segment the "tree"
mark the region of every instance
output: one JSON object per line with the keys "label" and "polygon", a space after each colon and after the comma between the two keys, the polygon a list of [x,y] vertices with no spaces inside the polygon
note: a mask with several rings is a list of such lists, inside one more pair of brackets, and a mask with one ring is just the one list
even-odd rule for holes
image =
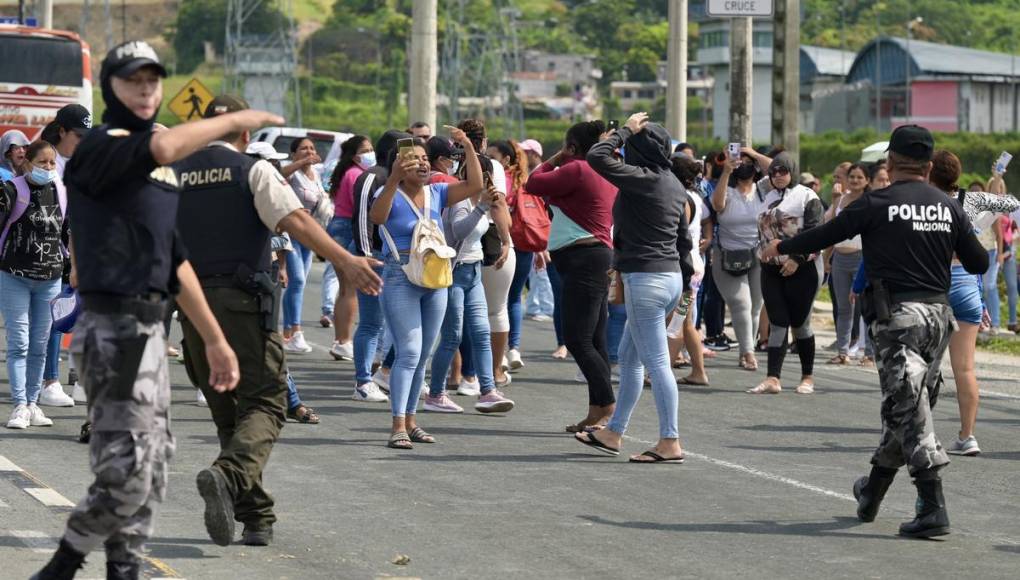
{"label": "tree", "polygon": [[[217,54],[223,54],[225,45],[225,23],[227,19],[227,0],[182,0],[178,11],[176,23],[170,34],[177,59],[177,70],[182,73],[191,73],[204,59],[204,42],[212,42]],[[245,32],[255,34],[271,32],[279,28],[283,21],[283,16],[273,4],[262,1],[245,24]]]}

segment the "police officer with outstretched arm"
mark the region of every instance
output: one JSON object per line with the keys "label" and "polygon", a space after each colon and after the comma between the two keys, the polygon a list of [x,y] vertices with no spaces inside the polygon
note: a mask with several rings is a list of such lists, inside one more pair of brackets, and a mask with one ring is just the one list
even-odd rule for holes
{"label": "police officer with outstretched arm", "polygon": [[[262,473],[285,420],[287,385],[282,337],[277,333],[280,286],[272,268],[271,238],[276,231],[283,231],[332,262],[339,273],[365,293],[377,294],[382,284],[370,259],[353,257],[333,241],[306,210],[280,173],[264,160],[257,160],[244,154],[251,137],[248,131],[235,131],[176,164],[182,191],[177,224],[206,298],[229,343],[239,357],[241,378],[236,391],[220,393],[206,385],[213,364],[205,355],[204,336],[190,318],[183,320],[185,364],[191,381],[202,388],[218,432],[222,452],[212,465],[198,474],[197,487],[205,502],[205,525],[212,540],[223,547],[234,541],[234,520],[243,523],[242,541],[245,545],[266,546],[272,541],[272,526],[276,519],[273,499],[263,487]],[[248,109],[248,105],[237,97],[222,95],[210,102],[203,116],[213,119]]]}
{"label": "police officer with outstretched arm", "polygon": [[899,467],[906,465],[918,492],[915,519],[899,526],[900,536],[925,538],[949,534],[949,522],[939,472],[950,460],[934,432],[931,410],[942,382],[940,365],[955,324],[948,302],[951,262],[954,252],[965,269],[972,274],[983,274],[989,266],[988,255],[974,235],[971,223],[958,203],[927,183],[935,143],[929,130],[912,124],[896,129],[889,140],[888,161],[892,186],[866,194],[826,224],[783,242],[773,241],[763,252],[762,260],[778,255],[808,254],[861,234],[866,271],[870,284],[863,297],[863,311],[877,351],[882,396],[881,413],[883,431],[872,460],[871,475],[858,479],[853,486],[859,520],[869,522],[875,520],[879,506]]}
{"label": "police officer with outstretched arm", "polygon": [[202,336],[210,365],[209,386],[218,392],[233,390],[239,379],[238,361],[208,306],[175,230],[178,199],[177,178],[169,165],[195,152],[201,145],[224,135],[284,122],[279,116],[257,111],[247,111],[158,132],[152,129],[162,101],[162,80],[167,74],[153,49],[142,41],[129,41],[110,50],[101,66],[101,88],[106,107],[102,126],[91,130],[83,139],[64,171],[68,191],[78,288],[83,304],[70,348],[88,396],[88,414],[91,421],[90,466],[96,478],[85,497],[72,512],[55,556],[34,578],[45,579],[71,579],[88,553],[104,544],[107,556],[107,579],[137,579],[144,544],[153,532],[155,511],[165,496],[168,471],[167,463],[175,448],[169,420],[170,392],[163,321],[168,296],[179,292],[178,302]]}

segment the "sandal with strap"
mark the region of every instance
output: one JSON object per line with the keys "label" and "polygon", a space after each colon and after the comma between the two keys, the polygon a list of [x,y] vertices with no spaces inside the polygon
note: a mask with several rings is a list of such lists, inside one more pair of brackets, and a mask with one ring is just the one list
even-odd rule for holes
{"label": "sandal with strap", "polygon": [[860,361],[860,366],[867,368],[874,368],[876,365],[874,358],[868,356],[864,356]]}
{"label": "sandal with strap", "polygon": [[[684,454],[682,454],[676,457],[667,458],[651,450],[648,450],[637,456],[632,456],[629,460],[630,463],[640,463],[651,464],[656,463],[679,464],[683,464],[685,460]],[[640,459],[637,457],[647,457],[651,459]]]}
{"label": "sandal with strap", "polygon": [[803,382],[797,386],[794,393],[801,394],[814,394],[814,387],[813,383]]}
{"label": "sandal with strap", "polygon": [[431,444],[436,442],[435,438],[420,427],[415,427],[409,434],[410,441],[417,443],[422,443]]}
{"label": "sandal with strap", "polygon": [[320,418],[313,409],[302,404],[292,410],[288,410],[287,414],[287,418],[303,424],[320,424]]}
{"label": "sandal with strap", "polygon": [[410,438],[406,432],[398,432],[392,434],[388,440],[387,447],[395,449],[406,449],[404,450],[414,449]]}
{"label": "sandal with strap", "polygon": [[747,371],[758,371],[758,363],[756,359],[746,360],[741,358],[738,363],[740,368]]}
{"label": "sandal with strap", "polygon": [[782,389],[781,386],[773,383],[763,382],[755,387],[746,391],[748,394],[776,394],[780,393]]}
{"label": "sandal with strap", "polygon": [[849,356],[845,354],[838,354],[827,361],[827,364],[844,366],[850,364],[851,360]]}

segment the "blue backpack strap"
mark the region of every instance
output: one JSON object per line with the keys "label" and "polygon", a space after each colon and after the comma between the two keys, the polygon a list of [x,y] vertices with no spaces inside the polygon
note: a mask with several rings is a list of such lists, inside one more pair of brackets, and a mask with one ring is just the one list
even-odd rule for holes
{"label": "blue backpack strap", "polygon": [[4,253],[5,243],[11,227],[15,223],[24,215],[28,208],[30,201],[30,190],[24,176],[19,176],[10,181],[15,185],[17,193],[12,210],[5,220],[2,232],[0,235],[0,257]]}

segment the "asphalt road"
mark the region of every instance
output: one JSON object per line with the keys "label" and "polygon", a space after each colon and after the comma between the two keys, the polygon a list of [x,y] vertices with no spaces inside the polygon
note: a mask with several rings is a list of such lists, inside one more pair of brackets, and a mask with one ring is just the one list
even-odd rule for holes
{"label": "asphalt road", "polygon": [[[637,465],[591,452],[563,433],[563,426],[580,418],[586,407],[586,386],[574,382],[575,365],[549,357],[554,346],[551,323],[525,322],[525,363],[507,392],[519,406],[506,416],[422,414],[419,420],[440,442],[406,451],[387,450],[388,405],[352,401],[353,364],[334,362],[325,354],[333,332],[317,327],[320,264],[316,264],[305,305],[308,339],[323,348],[289,360],[303,398],[323,416],[320,426],[287,424],[264,477],[277,502],[276,542],[269,548],[217,547],[205,535],[194,475],[217,455],[216,436],[207,409],[197,407],[182,365],[172,364],[174,429],[179,444],[146,567],[149,577],[276,579],[412,577],[425,578],[914,578],[1016,578],[1020,563],[1017,491],[1020,487],[1020,395],[1008,364],[978,370],[986,396],[979,421],[980,458],[955,458],[943,477],[954,533],[939,542],[897,539],[897,525],[911,517],[915,490],[901,472],[875,524],[856,521],[849,485],[864,472],[879,434],[877,375],[872,371],[818,367],[816,395],[751,396],[743,392],[763,377],[737,369],[735,352],[723,353],[709,366],[712,387],[683,387],[680,400],[680,434],[689,460],[683,465]],[[0,578],[26,578],[47,560],[70,509],[90,483],[85,447],[74,441],[85,408],[46,409],[56,425],[19,432],[0,429]],[[647,390],[634,416],[625,451],[639,452],[658,436],[652,399]],[[946,442],[956,435],[957,410],[951,384],[935,412],[939,436]],[[79,578],[102,578],[104,555],[96,552]],[[797,373],[795,357],[786,362],[791,380]],[[410,558],[406,566],[392,563],[398,555]]]}

